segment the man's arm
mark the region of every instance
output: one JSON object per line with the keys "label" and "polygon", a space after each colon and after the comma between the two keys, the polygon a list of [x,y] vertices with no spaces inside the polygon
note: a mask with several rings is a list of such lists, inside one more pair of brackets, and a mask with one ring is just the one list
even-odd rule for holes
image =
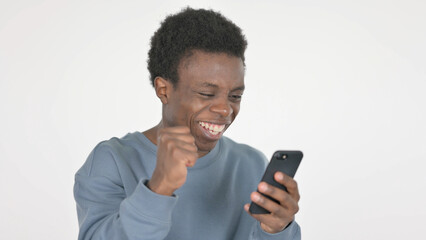
{"label": "man's arm", "polygon": [[112,155],[106,148],[102,148],[98,146],[90,155],[86,163],[75,176],[74,194],[77,205],[77,210],[80,230],[78,240],[84,240],[133,239],[164,239],[167,235],[171,226],[171,214],[177,201],[177,197],[165,196],[157,194],[149,190],[143,180],[140,181],[131,195],[127,197]]}

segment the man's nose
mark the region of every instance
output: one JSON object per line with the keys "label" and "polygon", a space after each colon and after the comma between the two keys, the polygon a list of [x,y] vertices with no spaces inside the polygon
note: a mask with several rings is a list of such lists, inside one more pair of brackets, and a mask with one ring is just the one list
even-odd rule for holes
{"label": "man's nose", "polygon": [[225,100],[221,99],[223,100],[218,100],[213,103],[210,108],[210,111],[221,115],[222,117],[226,117],[230,116],[233,112],[233,110],[228,100],[227,99]]}

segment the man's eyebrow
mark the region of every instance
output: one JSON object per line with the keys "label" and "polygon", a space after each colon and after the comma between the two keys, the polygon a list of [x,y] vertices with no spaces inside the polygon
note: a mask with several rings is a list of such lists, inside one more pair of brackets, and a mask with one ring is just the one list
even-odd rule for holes
{"label": "man's eyebrow", "polygon": [[[219,88],[219,86],[215,84],[211,83],[210,83],[205,82],[199,85],[202,87],[218,88]],[[246,88],[245,87],[244,85],[237,87],[231,90],[231,92],[238,91],[242,91]]]}
{"label": "man's eyebrow", "polygon": [[205,82],[199,85],[202,87],[208,87],[215,88],[219,88],[218,85],[211,83]]}
{"label": "man's eyebrow", "polygon": [[237,87],[231,90],[231,92],[238,91],[244,91],[245,87],[244,85]]}

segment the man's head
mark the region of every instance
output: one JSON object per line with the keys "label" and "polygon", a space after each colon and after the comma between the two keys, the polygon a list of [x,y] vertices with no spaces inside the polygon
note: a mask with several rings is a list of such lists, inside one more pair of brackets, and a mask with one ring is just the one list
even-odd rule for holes
{"label": "man's head", "polygon": [[244,90],[244,53],[247,43],[239,28],[218,13],[211,11],[186,9],[176,15],[169,16],[162,24],[160,28],[152,38],[149,63],[149,68],[151,75],[151,80],[157,95],[163,103],[162,116],[162,127],[188,126],[198,148],[199,156],[206,154],[214,147],[221,136],[234,120],[239,111],[241,98]]}
{"label": "man's head", "polygon": [[151,39],[151,47],[148,54],[148,69],[150,73],[151,84],[154,86],[154,81],[156,77],[161,77],[171,82],[175,87],[179,80],[177,68],[181,60],[192,55],[194,50],[200,50],[211,53],[225,53],[242,59],[244,65],[244,53],[247,46],[247,42],[240,28],[220,14],[211,10],[206,10],[202,9],[196,10],[187,8],[174,15],[169,15],[162,23]]}

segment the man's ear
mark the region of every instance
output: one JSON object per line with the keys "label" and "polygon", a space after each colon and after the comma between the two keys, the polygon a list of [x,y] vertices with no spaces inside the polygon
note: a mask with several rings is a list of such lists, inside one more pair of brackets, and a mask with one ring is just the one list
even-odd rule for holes
{"label": "man's ear", "polygon": [[156,77],[154,80],[154,89],[155,87],[156,94],[163,104],[167,104],[169,99],[169,95],[171,91],[173,86],[172,85],[169,81],[161,77]]}

